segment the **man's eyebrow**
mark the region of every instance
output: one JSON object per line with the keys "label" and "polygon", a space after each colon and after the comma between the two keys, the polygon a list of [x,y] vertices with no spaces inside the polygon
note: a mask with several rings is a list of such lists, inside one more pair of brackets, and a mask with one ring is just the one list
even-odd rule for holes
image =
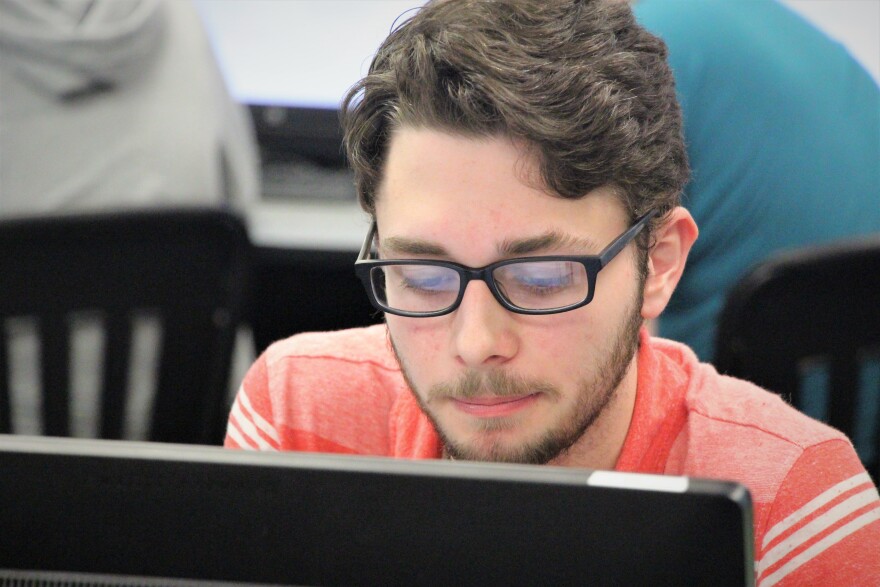
{"label": "man's eyebrow", "polygon": [[554,231],[549,231],[537,236],[521,239],[503,241],[498,248],[499,255],[503,257],[515,256],[539,252],[563,249],[572,249],[585,252],[599,252],[601,246],[593,239],[586,237],[579,237]]}
{"label": "man's eyebrow", "polygon": [[400,255],[420,255],[447,256],[447,252],[445,248],[437,244],[425,240],[394,236],[384,239],[380,239],[379,246],[381,250],[387,254]]}
{"label": "man's eyebrow", "polygon": [[[587,252],[599,252],[600,246],[596,241],[587,237],[577,237],[555,231],[549,231],[540,235],[521,239],[509,239],[501,242],[497,248],[500,257],[509,257],[545,251],[559,250],[564,248]],[[387,254],[397,256],[434,256],[443,257],[448,256],[448,252],[443,246],[424,240],[396,236],[380,240],[379,247]]]}

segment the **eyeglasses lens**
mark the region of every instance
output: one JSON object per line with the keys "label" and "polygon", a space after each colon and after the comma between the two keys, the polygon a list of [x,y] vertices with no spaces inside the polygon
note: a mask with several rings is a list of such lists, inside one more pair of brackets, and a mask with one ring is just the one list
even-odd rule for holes
{"label": "eyeglasses lens", "polygon": [[[583,264],[569,261],[521,261],[498,266],[492,273],[492,278],[500,294],[509,303],[522,309],[542,310],[566,307],[582,302],[589,295],[589,280]],[[426,313],[441,311],[450,307],[457,301],[461,287],[461,276],[452,268],[436,265],[404,264],[392,264],[371,268],[371,281],[373,290],[380,303],[387,307],[405,312]]]}

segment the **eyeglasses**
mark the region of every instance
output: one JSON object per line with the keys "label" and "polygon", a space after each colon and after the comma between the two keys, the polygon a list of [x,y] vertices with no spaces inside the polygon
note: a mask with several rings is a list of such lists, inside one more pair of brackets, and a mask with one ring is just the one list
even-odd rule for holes
{"label": "eyeglasses", "polygon": [[597,255],[581,256],[540,256],[502,260],[480,268],[473,268],[449,261],[397,259],[391,260],[368,259],[377,230],[375,219],[355,262],[355,271],[364,284],[372,305],[383,312],[406,317],[437,317],[456,311],[461,302],[468,283],[474,279],[485,282],[499,303],[511,312],[534,315],[561,313],[587,305],[593,298],[598,273],[634,239],[656,213],[656,209],[645,214]]}

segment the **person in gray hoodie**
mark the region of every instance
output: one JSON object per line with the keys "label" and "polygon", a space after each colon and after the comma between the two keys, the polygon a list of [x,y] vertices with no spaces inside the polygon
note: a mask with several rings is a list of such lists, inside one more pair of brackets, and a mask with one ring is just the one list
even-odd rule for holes
{"label": "person in gray hoodie", "polygon": [[89,210],[182,205],[214,205],[239,207],[259,195],[259,163],[253,127],[244,107],[230,98],[196,8],[187,0],[0,0],[0,217]]}

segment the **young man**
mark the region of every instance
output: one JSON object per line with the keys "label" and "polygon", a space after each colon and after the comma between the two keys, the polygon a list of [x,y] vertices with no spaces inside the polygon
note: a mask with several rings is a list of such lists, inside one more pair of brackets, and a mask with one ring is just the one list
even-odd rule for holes
{"label": "young man", "polygon": [[679,111],[663,43],[636,25],[627,5],[597,1],[499,0],[446,0],[431,3],[392,33],[377,53],[368,75],[349,95],[344,103],[346,142],[362,204],[374,219],[356,267],[374,304],[386,313],[386,325],[363,329],[296,336],[269,348],[247,375],[231,413],[226,445],[231,447],[533,463],[733,479],[749,487],[755,504],[757,574],[763,585],[876,583],[880,575],[880,503],[876,489],[845,436],[796,412],[774,395],[743,381],[722,377],[682,345],[650,337],[641,324],[660,315],[677,284],[698,228],[677,200],[688,175]]}

